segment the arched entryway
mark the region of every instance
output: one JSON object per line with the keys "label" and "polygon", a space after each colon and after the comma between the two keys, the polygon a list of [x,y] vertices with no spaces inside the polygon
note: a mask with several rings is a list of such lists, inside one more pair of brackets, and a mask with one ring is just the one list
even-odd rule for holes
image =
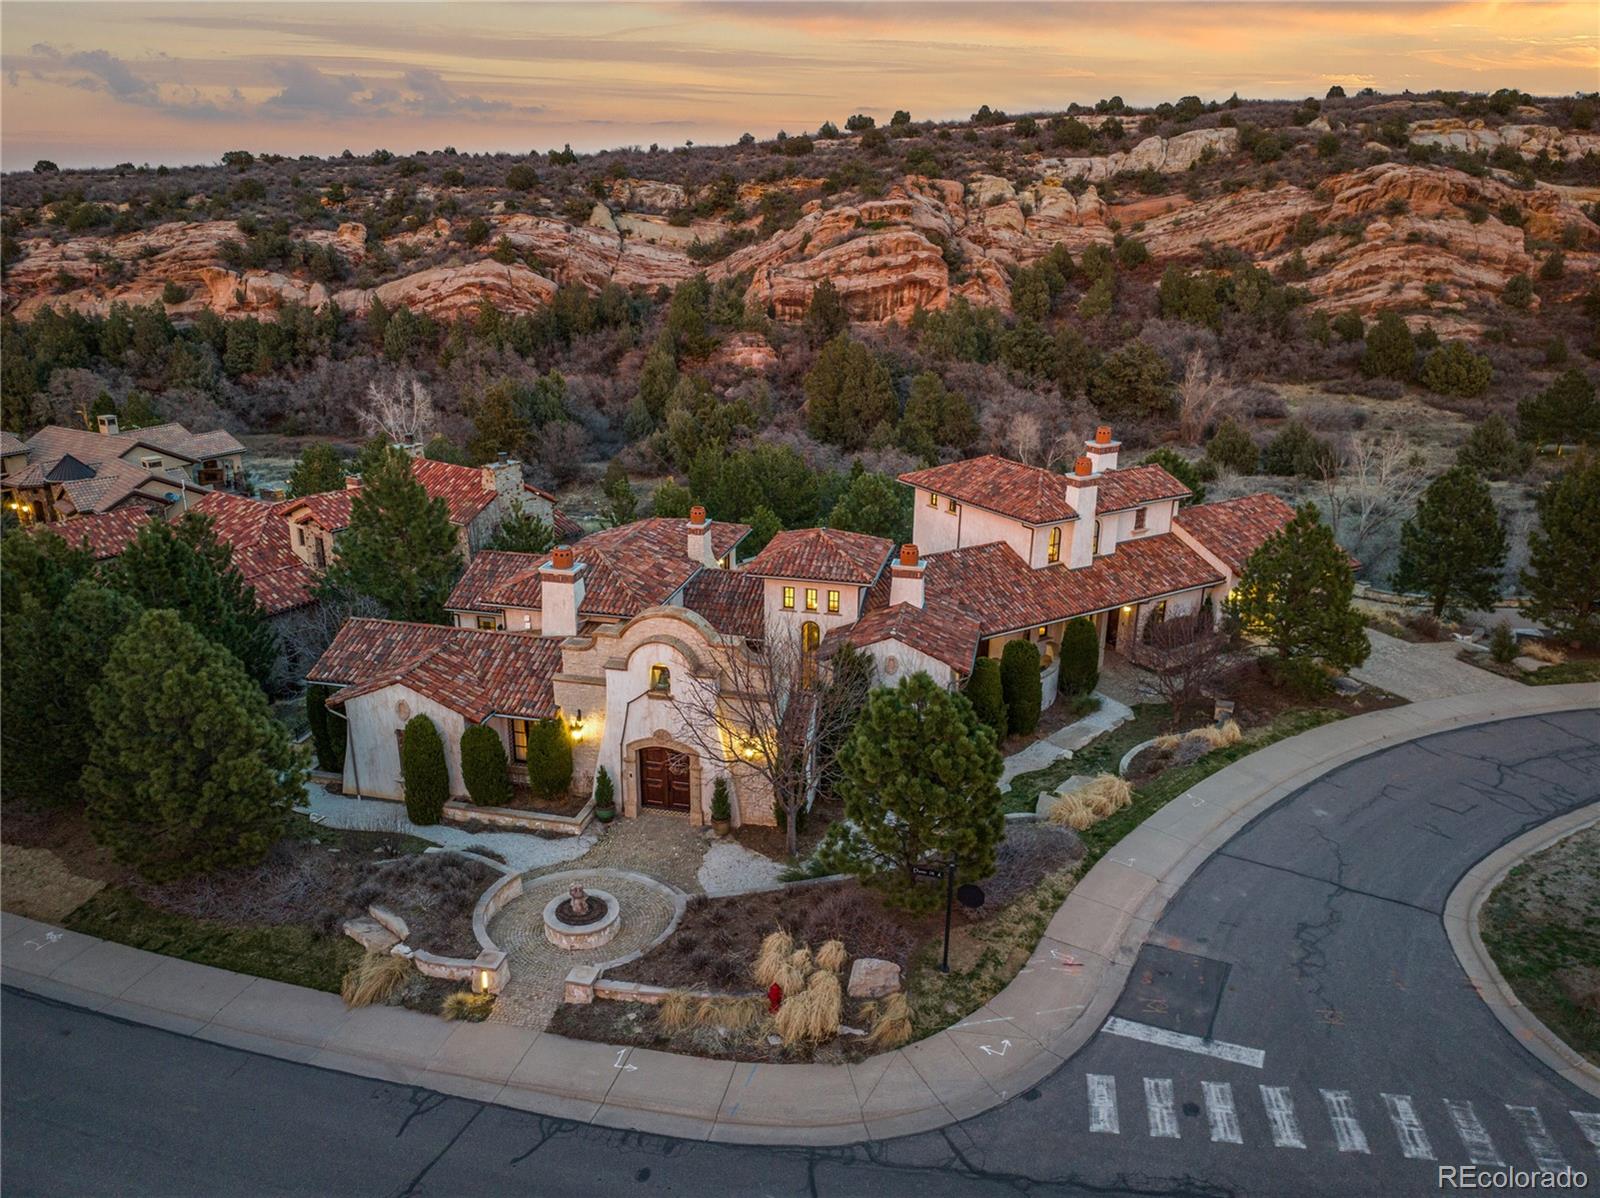
{"label": "arched entryway", "polygon": [[638,767],[640,802],[643,807],[685,812],[691,811],[693,790],[692,763],[688,754],[670,748],[657,746],[638,749]]}

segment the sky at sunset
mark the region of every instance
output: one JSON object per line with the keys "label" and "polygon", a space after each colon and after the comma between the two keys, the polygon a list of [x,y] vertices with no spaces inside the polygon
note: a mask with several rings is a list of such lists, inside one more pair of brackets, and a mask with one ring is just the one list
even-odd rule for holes
{"label": "sky at sunset", "polygon": [[1203,98],[1321,96],[1331,83],[1394,90],[1517,88],[1555,95],[1600,87],[1600,10],[1593,0],[1578,3],[1038,4],[587,3],[583,4],[368,3],[270,4],[30,3],[8,0],[0,8],[0,154],[5,169],[26,168],[43,156],[65,165],[214,162],[227,149],[323,154],[388,148],[398,153],[453,145],[463,152],[726,142],[744,133],[798,132],[861,111],[884,121],[898,107],[919,119],[963,117],[984,103],[1013,112],[1052,110],[1114,94],[1144,104],[1195,93]]}

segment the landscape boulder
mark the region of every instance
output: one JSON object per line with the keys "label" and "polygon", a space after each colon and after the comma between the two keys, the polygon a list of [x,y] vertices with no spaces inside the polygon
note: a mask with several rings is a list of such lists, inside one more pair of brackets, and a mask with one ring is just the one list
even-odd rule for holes
{"label": "landscape boulder", "polygon": [[900,990],[901,969],[895,962],[874,958],[857,958],[852,964],[847,987],[848,995],[853,998],[880,998]]}

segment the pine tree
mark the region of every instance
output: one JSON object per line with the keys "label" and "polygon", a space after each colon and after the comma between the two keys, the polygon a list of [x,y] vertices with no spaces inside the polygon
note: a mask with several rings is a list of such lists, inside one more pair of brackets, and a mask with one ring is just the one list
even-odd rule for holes
{"label": "pine tree", "polygon": [[502,452],[514,458],[524,457],[531,431],[524,409],[524,399],[514,381],[507,379],[498,382],[488,388],[472,407],[474,434],[467,446],[469,454],[478,463],[493,461]]}
{"label": "pine tree", "polygon": [[925,460],[936,460],[941,446],[950,446],[959,450],[969,449],[977,440],[979,431],[971,405],[964,395],[949,391],[937,374],[927,370],[912,379],[906,404],[898,425],[897,439],[903,450]]}
{"label": "pine tree", "polygon": [[[1161,447],[1143,456],[1140,465],[1158,465],[1191,491],[1191,495],[1181,501],[1180,506],[1205,503],[1206,489],[1200,466],[1167,447]],[[1214,477],[1215,471],[1210,469],[1209,474]]]}
{"label": "pine tree", "polygon": [[1323,665],[1344,671],[1364,662],[1370,650],[1361,618],[1351,605],[1355,578],[1349,559],[1312,504],[1303,505],[1289,524],[1267,539],[1246,562],[1243,576],[1226,603],[1244,633],[1264,639],[1275,651],[1281,668],[1294,681],[1308,685],[1317,683]]}
{"label": "pine tree", "polygon": [[1093,620],[1086,617],[1080,617],[1068,622],[1063,632],[1059,686],[1062,691],[1073,696],[1090,694],[1099,683],[1099,632]]}
{"label": "pine tree", "polygon": [[1476,425],[1456,454],[1456,464],[1474,469],[1486,478],[1499,479],[1520,474],[1528,468],[1533,456],[1531,447],[1517,440],[1509,423],[1499,413],[1492,413],[1480,423]]}
{"label": "pine tree", "polygon": [[988,657],[979,657],[964,690],[978,719],[993,732],[997,742],[1003,741],[1008,733],[1008,718],[1002,688],[999,660]]}
{"label": "pine tree", "polygon": [[664,339],[657,341],[647,354],[639,374],[638,399],[651,421],[658,423],[663,419],[667,402],[677,385],[678,373],[676,362],[671,346]]}
{"label": "pine tree", "polygon": [[345,486],[346,465],[330,445],[318,442],[308,446],[303,452],[288,480],[288,495],[293,498],[339,490]]}
{"label": "pine tree", "polygon": [[1415,351],[1413,336],[1403,319],[1393,312],[1383,312],[1375,324],[1366,334],[1366,344],[1360,363],[1361,371],[1369,377],[1387,377],[1403,381],[1409,380],[1413,372]]}
{"label": "pine tree", "polygon": [[1426,595],[1436,619],[1448,612],[1455,617],[1463,606],[1481,609],[1491,608],[1499,593],[1499,582],[1507,551],[1505,531],[1486,483],[1469,467],[1455,466],[1434,480],[1420,498],[1415,514],[1402,526],[1400,556],[1393,584],[1398,590]]}
{"label": "pine tree", "polygon": [[1563,638],[1589,648],[1600,647],[1600,554],[1597,550],[1596,529],[1600,529],[1600,457],[1588,453],[1545,486],[1537,501],[1539,524],[1530,535],[1530,559],[1520,578],[1528,596],[1527,614],[1547,624]]}
{"label": "pine tree", "polygon": [[813,290],[803,321],[803,328],[808,341],[814,346],[820,346],[848,330],[849,320],[841,296],[831,280],[823,279]]}
{"label": "pine tree", "polygon": [[212,643],[171,611],[146,611],[117,640],[89,701],[96,731],[82,777],[91,827],[98,842],[154,882],[259,862],[288,829],[294,806],[304,798],[304,766],[283,725],[273,718],[264,696],[226,650]]}
{"label": "pine tree", "polygon": [[157,519],[146,523],[105,574],[106,584],[126,595],[146,610],[170,609],[206,637],[229,651],[260,686],[268,685],[277,667],[279,655],[278,637],[258,605],[254,592],[232,566],[232,546],[216,539],[211,518],[189,512],[175,525]]}
{"label": "pine tree", "polygon": [[688,516],[692,502],[689,490],[669,477],[660,484],[652,496],[652,514],[657,517],[684,518]]}
{"label": "pine tree", "polygon": [[946,690],[921,672],[890,688],[877,688],[868,698],[855,729],[841,753],[839,791],[843,798],[846,819],[831,830],[820,854],[885,889],[891,899],[904,906],[928,908],[944,900],[942,888],[918,882],[912,870],[917,865],[956,860],[961,880],[979,880],[991,874],[1005,825],[996,784],[1003,766],[993,732],[980,721],[966,697]]}
{"label": "pine tree", "polygon": [[425,826],[439,824],[450,795],[450,784],[442,737],[431,719],[424,713],[410,718],[403,731],[401,746],[401,762],[405,804],[408,818],[416,825]]}
{"label": "pine tree", "polygon": [[887,366],[869,347],[842,334],[824,346],[804,383],[808,427],[815,438],[848,450],[861,450],[880,425],[894,423],[897,410],[897,401]]}
{"label": "pine tree", "polygon": [[443,498],[430,498],[412,473],[411,459],[402,451],[387,448],[374,466],[364,475],[362,488],[352,502],[350,526],[340,538],[337,559],[323,577],[322,590],[328,594],[364,595],[376,601],[391,619],[440,622],[444,615],[443,605],[461,569],[456,533]]}
{"label": "pine tree", "polygon": [[1517,410],[1518,434],[1523,440],[1538,444],[1591,444],[1600,442],[1600,403],[1594,386],[1581,369],[1575,367],[1566,371],[1541,393],[1519,403]]}
{"label": "pine tree", "polygon": [[637,516],[637,497],[632,487],[625,469],[619,459],[613,458],[608,464],[604,477],[603,490],[607,500],[605,518],[608,525],[617,526],[632,522]]}
{"label": "pine tree", "polygon": [[902,486],[888,476],[864,470],[858,461],[852,469],[850,482],[829,514],[828,525],[833,528],[883,537],[899,542],[908,541],[911,535],[910,489]]}
{"label": "pine tree", "polygon": [[513,499],[510,512],[495,530],[485,547],[496,550],[538,554],[548,552],[555,543],[555,532],[553,526],[534,513],[525,510],[521,502]]}
{"label": "pine tree", "polygon": [[1028,734],[1036,729],[1041,714],[1042,702],[1041,660],[1038,647],[1028,640],[1016,639],[1007,642],[1002,652],[1001,663],[1002,690],[1008,715],[1009,731],[1014,734]]}

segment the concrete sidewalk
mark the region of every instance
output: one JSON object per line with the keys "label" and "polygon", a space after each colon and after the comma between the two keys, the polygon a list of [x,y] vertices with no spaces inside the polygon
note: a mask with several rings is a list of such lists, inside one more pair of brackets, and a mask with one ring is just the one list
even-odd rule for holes
{"label": "concrete sidewalk", "polygon": [[828,1146],[937,1128],[997,1105],[1045,1078],[1094,1035],[1119,995],[1146,933],[1193,871],[1256,815],[1331,768],[1403,741],[1477,723],[1597,705],[1595,686],[1509,688],[1437,700],[1346,719],[1279,742],[1220,771],[1173,800],[1122,841],[1081,880],[1049,924],[1037,950],[1008,987],[961,1023],[908,1047],[849,1066],[738,1064],[586,1042],[499,1024],[456,1024],[393,1007],[347,1010],[336,996],[221,971],[82,936],[8,914],[0,924],[0,979],[10,985],[123,1018],[262,1053],[562,1117],[705,1140]]}

